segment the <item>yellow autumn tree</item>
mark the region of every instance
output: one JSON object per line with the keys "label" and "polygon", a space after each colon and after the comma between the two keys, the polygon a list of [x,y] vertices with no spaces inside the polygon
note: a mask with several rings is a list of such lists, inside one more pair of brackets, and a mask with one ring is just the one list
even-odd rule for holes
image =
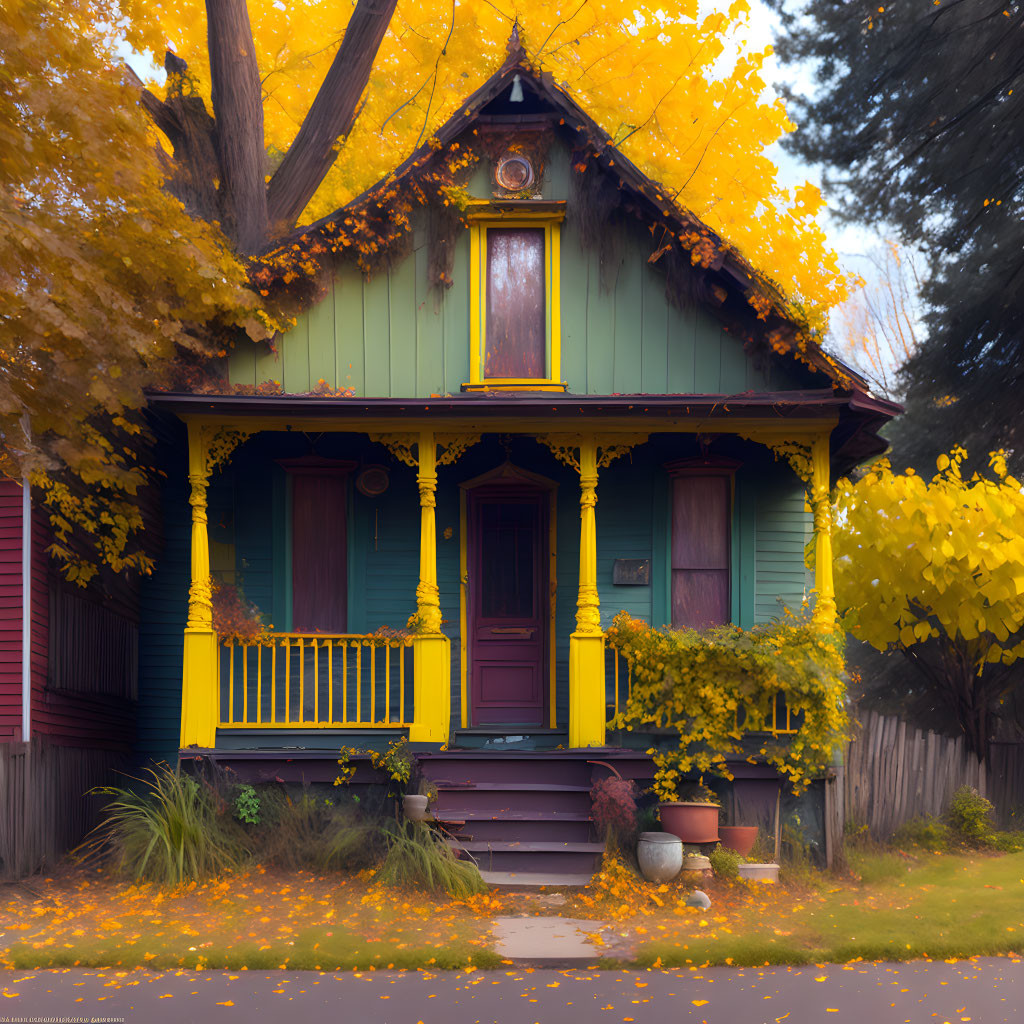
{"label": "yellow autumn tree", "polygon": [[[793,127],[780,100],[768,94],[762,72],[771,48],[753,48],[744,42],[749,12],[748,0],[733,0],[728,9],[701,16],[697,0],[650,3],[614,0],[503,2],[472,0],[458,4],[399,0],[377,54],[354,126],[337,148],[337,158],[300,217],[305,222],[326,215],[384,176],[458,109],[458,103],[492,75],[504,59],[508,37],[516,24],[530,60],[564,86],[634,162],[777,284],[820,327],[827,309],[847,295],[847,284],[819,221],[823,200],[814,185],[784,188],[765,150]],[[264,131],[271,169],[291,145],[345,33],[349,7],[309,0],[248,5],[263,100]],[[197,92],[208,99],[211,91],[207,20],[203,3],[156,2],[146,5],[178,56],[186,61]]]}
{"label": "yellow autumn tree", "polygon": [[[142,525],[134,497],[145,478],[138,411],[145,406],[145,390],[168,371],[218,354],[242,331],[256,338],[285,322],[246,282],[252,256],[267,252],[296,226],[336,208],[387,173],[436,130],[501,63],[515,27],[531,64],[570,92],[629,157],[761,272],[763,289],[751,289],[750,300],[760,314],[781,307],[812,330],[823,326],[827,309],[846,294],[846,283],[817,219],[823,202],[814,186],[783,189],[765,149],[792,128],[781,102],[767,93],[761,71],[770,51],[745,44],[748,0],[735,0],[727,10],[702,15],[696,0],[660,3],[583,0],[569,7],[556,2],[365,0],[343,5],[310,0],[151,0],[0,0],[0,362],[0,471],[32,478],[49,504],[61,554],[84,575],[89,564],[73,552],[88,542],[96,558],[117,567],[146,567],[145,553],[131,546]],[[126,45],[165,63],[166,81],[142,83],[123,64]]]}
{"label": "yellow autumn tree", "polygon": [[881,461],[855,483],[844,479],[837,486],[834,542],[837,603],[848,631],[877,649],[901,653],[963,733],[968,747],[980,757],[986,756],[994,712],[1020,676],[1012,667],[1024,654],[1024,496],[1020,482],[1007,473],[1003,452],[990,455],[990,475],[963,479],[960,471],[968,453],[959,447],[938,460],[938,473],[929,481],[912,471],[895,474],[887,461]]}

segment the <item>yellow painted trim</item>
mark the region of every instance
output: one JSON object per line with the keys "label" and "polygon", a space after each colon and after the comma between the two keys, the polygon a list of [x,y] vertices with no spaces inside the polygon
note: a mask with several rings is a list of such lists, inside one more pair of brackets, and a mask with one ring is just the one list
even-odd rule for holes
{"label": "yellow painted trim", "polygon": [[486,268],[481,269],[481,260],[485,258],[486,249],[482,244],[482,230],[479,224],[471,224],[470,231],[470,382],[476,384],[481,382],[481,356],[483,335],[481,321],[482,296],[481,282],[486,280]]}
{"label": "yellow painted trim", "polygon": [[549,497],[549,529],[548,533],[549,555],[549,727],[553,729],[557,728],[556,687],[556,659],[557,635],[556,631],[557,587],[557,531],[556,527],[557,505],[557,489],[551,491]]}
{"label": "yellow painted trim", "polygon": [[[561,362],[560,299],[561,276],[560,233],[564,212],[518,211],[505,215],[499,211],[483,210],[468,215],[470,231],[470,373],[469,388],[494,381],[502,385],[533,384],[533,390],[548,390],[544,385],[559,385],[559,389],[564,390],[559,379]],[[545,243],[546,362],[548,376],[545,380],[520,382],[497,378],[489,379],[482,376],[485,363],[487,254],[486,235],[488,227],[543,227]]]}
{"label": "yellow painted trim", "polygon": [[326,729],[400,729],[411,728],[414,723],[402,721],[380,722],[363,722],[351,720],[340,722],[315,722],[292,720],[287,722],[261,723],[229,722],[218,722],[218,730],[247,729],[305,730]]}
{"label": "yellow painted trim", "polygon": [[561,278],[561,221],[554,221],[549,224],[549,243],[547,249],[549,267],[548,312],[548,367],[549,377],[553,380],[559,380],[561,375],[561,305],[560,300]]}
{"label": "yellow painted trim", "polygon": [[812,473],[811,488],[815,543],[815,583],[816,597],[814,619],[825,628],[834,628],[836,620],[836,609],[833,573],[833,556],[831,538],[832,514],[830,498],[830,432],[823,432],[814,441],[812,447]]}
{"label": "yellow painted trim", "polygon": [[466,491],[460,487],[460,499],[459,526],[460,532],[459,547],[460,569],[460,716],[461,728],[468,728],[468,548],[467,525],[467,502]]}
{"label": "yellow painted trim", "polygon": [[464,392],[505,392],[528,391],[543,391],[564,393],[567,389],[565,382],[560,382],[556,380],[496,378],[492,378],[484,382],[478,383],[465,383],[461,386]]}
{"label": "yellow painted trim", "polygon": [[504,226],[531,226],[550,223],[559,224],[565,220],[565,210],[559,211],[499,210],[491,207],[486,201],[480,209],[467,212],[466,217],[469,224],[474,225],[490,222],[499,222]]}

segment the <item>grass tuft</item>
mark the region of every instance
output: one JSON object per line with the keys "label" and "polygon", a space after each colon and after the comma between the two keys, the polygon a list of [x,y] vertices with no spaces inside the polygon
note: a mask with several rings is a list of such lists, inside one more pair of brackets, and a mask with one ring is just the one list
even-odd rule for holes
{"label": "grass tuft", "polygon": [[483,881],[475,864],[458,859],[442,836],[423,823],[407,821],[386,833],[388,850],[377,877],[384,885],[417,886],[436,892],[443,892],[459,898],[487,891],[487,886]]}

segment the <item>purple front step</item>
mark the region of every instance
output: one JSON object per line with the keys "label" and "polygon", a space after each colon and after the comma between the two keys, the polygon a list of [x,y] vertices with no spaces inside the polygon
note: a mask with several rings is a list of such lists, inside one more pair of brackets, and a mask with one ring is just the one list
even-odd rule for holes
{"label": "purple front step", "polygon": [[462,787],[450,791],[438,783],[438,795],[434,805],[435,811],[496,809],[511,812],[549,811],[584,812],[589,816],[591,803],[588,791],[567,791],[554,788],[539,790],[519,790],[510,788],[499,790],[479,790]]}
{"label": "purple front step", "polygon": [[[553,828],[553,823],[549,821],[515,821],[514,832],[517,839],[525,841],[545,841],[554,838],[567,842],[588,842],[591,835],[591,824],[589,820],[559,822],[557,829]],[[463,826],[450,825],[446,826],[451,833],[461,840],[465,838],[471,841],[505,841],[511,830],[509,821],[497,820],[476,820],[467,822]]]}

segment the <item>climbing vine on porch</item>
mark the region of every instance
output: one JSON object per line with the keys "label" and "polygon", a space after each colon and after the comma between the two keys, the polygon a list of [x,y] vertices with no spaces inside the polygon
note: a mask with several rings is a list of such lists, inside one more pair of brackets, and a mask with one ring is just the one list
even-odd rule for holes
{"label": "climbing vine on porch", "polygon": [[[679,739],[674,748],[649,751],[656,765],[655,791],[661,800],[677,799],[678,786],[686,773],[715,771],[730,778],[725,758],[761,758],[787,777],[797,792],[805,788],[811,777],[829,763],[833,749],[845,739],[847,727],[841,632],[822,630],[818,624],[788,612],[782,620],[748,630],[731,625],[702,630],[655,628],[620,611],[605,636],[608,644],[623,654],[630,666],[631,688],[624,709],[613,718],[613,726],[631,731],[668,730]],[[773,712],[780,695],[799,727],[795,734],[779,737],[771,735]]]}

